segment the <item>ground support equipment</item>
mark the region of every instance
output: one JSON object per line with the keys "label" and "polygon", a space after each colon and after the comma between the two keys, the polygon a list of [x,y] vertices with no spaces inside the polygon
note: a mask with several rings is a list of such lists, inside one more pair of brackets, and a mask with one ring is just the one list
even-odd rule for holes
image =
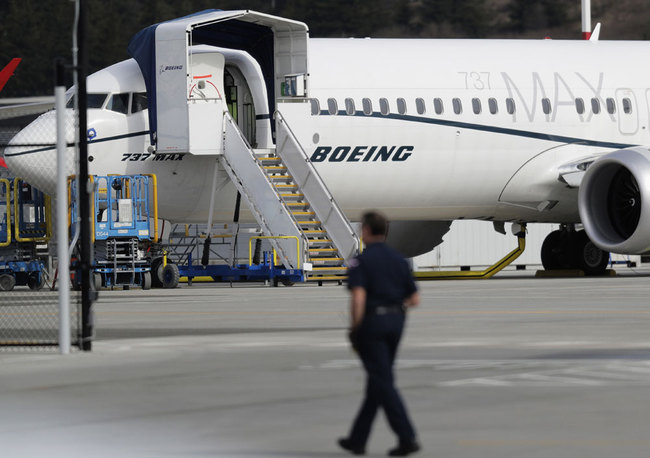
{"label": "ground support equipment", "polygon": [[[91,233],[93,238],[94,253],[93,268],[93,281],[96,289],[103,287],[109,288],[138,286],[147,290],[152,286],[151,269],[152,259],[147,249],[158,240],[157,215],[157,183],[155,175],[110,175],[108,176],[91,176],[95,188],[91,196],[93,220]],[[76,218],[76,208],[75,199],[71,198],[72,220]],[[74,179],[69,192],[72,197],[75,192]]]}
{"label": "ground support equipment", "polygon": [[15,178],[12,182],[7,179],[0,179],[0,291],[10,291],[16,286],[27,286],[34,291],[41,288],[45,282],[46,272],[44,260],[38,255],[38,251],[41,246],[47,244],[51,236],[51,224],[50,199],[41,192],[33,188],[19,178]]}

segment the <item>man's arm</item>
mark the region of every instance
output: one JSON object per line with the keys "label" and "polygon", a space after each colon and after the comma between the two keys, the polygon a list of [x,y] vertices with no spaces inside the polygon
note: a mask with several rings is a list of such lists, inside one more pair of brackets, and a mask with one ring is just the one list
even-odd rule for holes
{"label": "man's arm", "polygon": [[359,286],[352,288],[351,293],[350,315],[351,319],[351,329],[355,329],[360,325],[364,315],[365,311],[366,294],[366,290],[362,287]]}
{"label": "man's arm", "polygon": [[420,302],[420,297],[419,292],[416,291],[405,299],[404,304],[407,307],[416,307]]}

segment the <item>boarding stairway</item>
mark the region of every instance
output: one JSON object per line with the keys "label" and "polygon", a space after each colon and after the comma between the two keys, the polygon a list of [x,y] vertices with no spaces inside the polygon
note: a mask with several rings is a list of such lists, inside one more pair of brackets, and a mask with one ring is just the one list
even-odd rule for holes
{"label": "boarding stairway", "polygon": [[303,269],[306,281],[342,281],[346,274],[345,260],[354,256],[359,252],[360,242],[355,232],[284,119],[280,113],[276,113],[276,131],[277,145],[276,149],[256,150],[252,149],[230,115],[225,113],[225,121],[223,154],[220,159],[222,165],[239,191],[278,254],[279,262],[289,269]]}

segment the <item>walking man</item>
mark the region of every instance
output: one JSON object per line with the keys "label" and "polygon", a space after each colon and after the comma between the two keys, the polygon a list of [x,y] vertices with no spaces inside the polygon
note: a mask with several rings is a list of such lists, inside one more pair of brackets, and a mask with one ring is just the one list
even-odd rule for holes
{"label": "walking man", "polygon": [[398,437],[397,447],[389,451],[389,456],[407,456],[421,449],[416,439],[416,434],[400,396],[394,385],[393,365],[405,322],[405,309],[419,305],[419,296],[408,265],[403,257],[385,244],[388,223],[384,216],[376,212],[367,212],[362,219],[362,238],[366,249],[349,263],[348,288],[351,294],[351,316],[350,341],[361,360],[367,375],[365,397],[348,436],[339,440],[339,446],[355,455],[363,455],[373,422],[379,408],[383,408],[391,428]]}

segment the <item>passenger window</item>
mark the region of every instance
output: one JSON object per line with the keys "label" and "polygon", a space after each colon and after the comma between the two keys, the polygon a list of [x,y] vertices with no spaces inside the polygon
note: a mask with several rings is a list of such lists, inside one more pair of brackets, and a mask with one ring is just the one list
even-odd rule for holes
{"label": "passenger window", "polygon": [[460,99],[458,98],[454,98],[453,97],[452,102],[454,113],[458,115],[462,113],[462,104]]}
{"label": "passenger window", "polygon": [[310,99],[311,111],[311,115],[319,115],[320,113],[320,104],[318,99]]}
{"label": "passenger window", "polygon": [[132,100],[132,113],[136,113],[148,109],[148,101],[146,93],[134,93]]}
{"label": "passenger window", "polygon": [[434,101],[434,109],[436,114],[439,115],[443,114],[444,110],[443,102],[442,99],[438,98],[435,98]]}
{"label": "passenger window", "polygon": [[584,114],[585,110],[585,106],[584,101],[582,98],[576,98],[575,101],[576,110],[578,114]]}
{"label": "passenger window", "polygon": [[336,100],[332,98],[329,98],[328,101],[328,111],[330,115],[336,115],[338,112],[338,106]]}
{"label": "passenger window", "polygon": [[398,98],[397,101],[397,105],[398,113],[402,115],[406,114],[407,108],[406,104],[405,99],[401,98]]}
{"label": "passenger window", "polygon": [[417,113],[421,115],[426,113],[426,108],[424,99],[420,98],[417,98],[416,101],[416,107]]}
{"label": "passenger window", "polygon": [[363,98],[362,101],[363,111],[365,115],[371,115],[372,113],[372,103],[370,99],[368,98]]}
{"label": "passenger window", "polygon": [[390,112],[389,103],[387,99],[385,98],[380,98],[379,102],[380,104],[380,110],[381,114],[385,116],[389,114]]}
{"label": "passenger window", "polygon": [[473,98],[472,101],[472,106],[474,114],[480,114],[481,112],[481,103],[480,99],[476,98]]}
{"label": "passenger window", "polygon": [[494,98],[489,98],[488,100],[488,104],[489,110],[491,114],[497,114],[498,112],[498,104],[496,99]]}
{"label": "passenger window", "polygon": [[542,100],[542,104],[543,112],[546,114],[550,114],[551,112],[551,104],[550,99],[546,98],[543,98]]}
{"label": "passenger window", "polygon": [[627,114],[631,114],[632,112],[632,106],[631,99],[627,98],[623,98],[622,100],[624,113]]}
{"label": "passenger window", "polygon": [[126,114],[128,113],[129,97],[129,93],[124,93],[120,94],[115,94],[111,96],[107,105],[107,109],[119,113]]}
{"label": "passenger window", "polygon": [[615,114],[616,112],[616,107],[615,100],[612,98],[607,98],[606,101],[607,110],[609,114]]}
{"label": "passenger window", "polygon": [[355,113],[355,105],[354,100],[350,98],[346,98],[345,101],[346,113],[349,115],[354,115]]}
{"label": "passenger window", "polygon": [[507,98],[506,101],[506,109],[508,114],[514,114],[516,110],[515,102],[513,98]]}
{"label": "passenger window", "polygon": [[600,103],[599,99],[595,98],[592,98],[591,101],[592,110],[594,114],[599,114],[601,110]]}

